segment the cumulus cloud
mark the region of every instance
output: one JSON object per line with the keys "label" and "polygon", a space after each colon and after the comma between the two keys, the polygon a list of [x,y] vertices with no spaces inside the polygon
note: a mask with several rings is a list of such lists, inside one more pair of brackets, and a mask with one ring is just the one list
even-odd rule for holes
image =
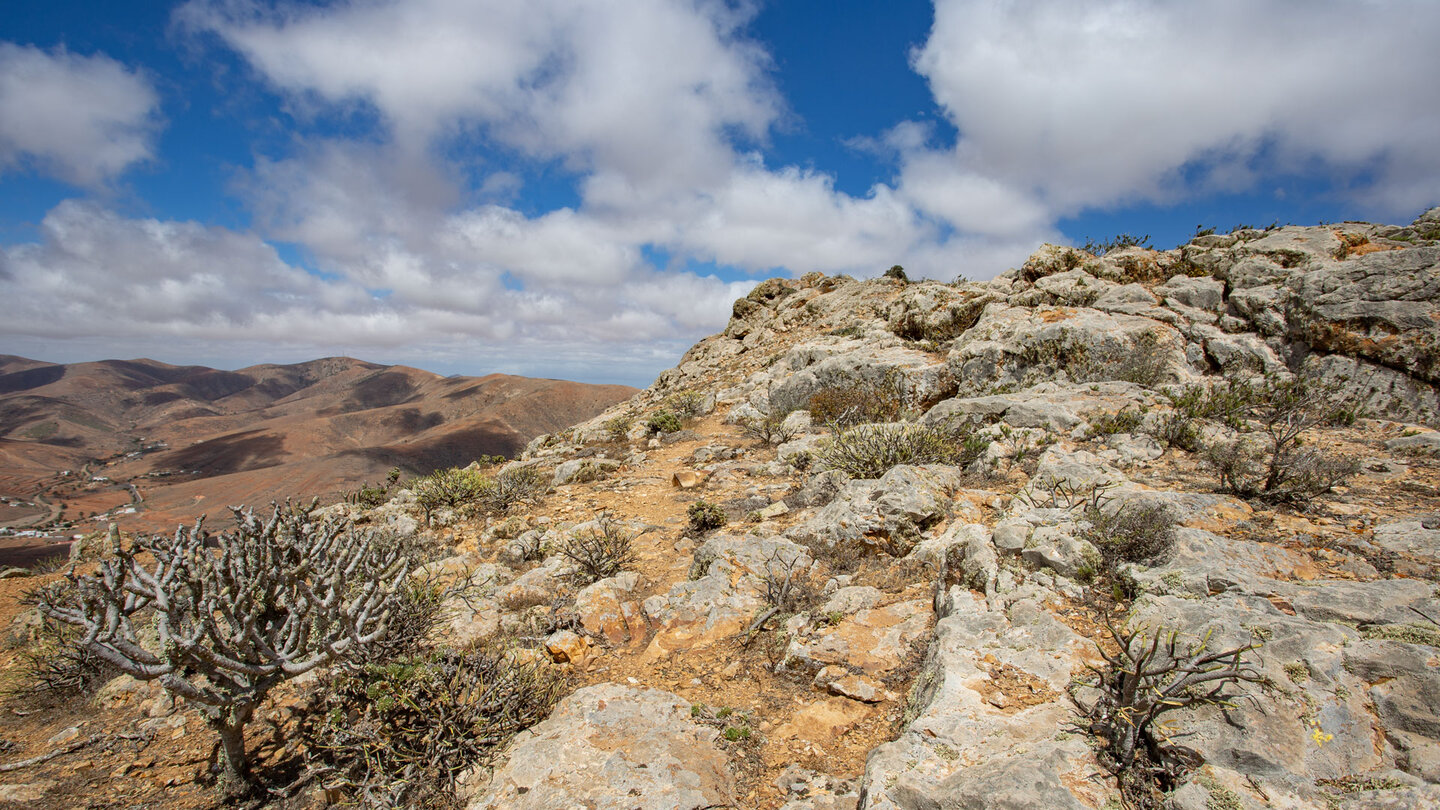
{"label": "cumulus cloud", "polygon": [[[465,260],[464,251],[426,243],[412,245],[392,234],[386,251],[373,259],[377,274],[396,288],[373,289],[344,274],[312,273],[287,263],[259,236],[193,222],[127,218],[93,203],[65,201],[44,217],[37,242],[0,248],[0,301],[4,301],[0,332],[12,350],[52,357],[60,342],[110,354],[118,343],[130,354],[201,358],[250,352],[267,359],[303,359],[340,352],[417,365],[483,357],[485,368],[589,379],[617,379],[644,384],[659,366],[655,351],[674,357],[690,342],[723,326],[730,302],[752,286],[688,274],[677,277],[634,265],[614,284],[556,283],[515,290],[502,283],[499,266]],[[441,228],[435,241],[443,243],[458,226]]]}
{"label": "cumulus cloud", "polygon": [[[199,2],[184,7],[180,18],[192,29],[213,32],[298,105],[369,105],[387,127],[390,163],[432,160],[425,149],[469,137],[538,162],[557,161],[576,176],[583,205],[529,216],[499,204],[454,212],[405,191],[346,195],[352,200],[385,200],[390,213],[324,217],[314,212],[339,209],[314,191],[339,177],[353,186],[356,171],[334,172],[334,155],[374,148],[333,145],[283,167],[291,179],[277,183],[276,165],[261,166],[252,184],[263,210],[300,210],[305,215],[274,220],[305,223],[276,233],[312,245],[323,238],[332,257],[404,228],[382,219],[409,205],[426,228],[443,219],[442,239],[431,239],[426,256],[494,264],[526,283],[613,283],[635,269],[645,245],[659,246],[674,255],[755,271],[878,273],[933,238],[936,230],[882,184],[862,198],[836,192],[830,175],[788,167],[768,169],[757,155],[772,128],[788,114],[768,75],[769,55],[739,32],[755,9],[746,5],[650,0],[621,4],[542,0],[525,4],[523,12],[503,0],[424,0],[412,3],[345,3],[326,8]],[[516,177],[499,171],[496,184],[514,189]],[[351,234],[336,226],[341,220],[358,223]],[[387,182],[425,170],[394,172]]]}
{"label": "cumulus cloud", "polygon": [[26,165],[69,183],[90,187],[99,186],[134,164],[152,158],[152,139],[158,127],[159,98],[149,80],[105,55],[79,56],[60,48],[48,53],[37,48],[0,42],[0,170]]}
{"label": "cumulus cloud", "polygon": [[[936,0],[935,22],[927,42],[913,54],[913,65],[929,82],[935,98],[960,133],[956,148],[940,154],[916,150],[905,176],[918,206],[943,214],[957,204],[953,190],[936,199],[936,191],[910,178],[934,175],[917,167],[946,162],[950,176],[987,179],[1021,200],[1019,210],[1041,206],[1050,219],[1090,207],[1147,201],[1170,202],[1198,192],[1247,190],[1260,178],[1321,166],[1340,192],[1355,195],[1384,213],[1410,213],[1433,202],[1440,183],[1440,153],[1432,147],[1440,126],[1440,53],[1440,4],[1419,2],[1224,0],[1200,4],[1137,0],[1030,0],[1011,4],[980,0]],[[952,215],[963,223],[974,201],[998,191],[974,179],[975,193]]]}

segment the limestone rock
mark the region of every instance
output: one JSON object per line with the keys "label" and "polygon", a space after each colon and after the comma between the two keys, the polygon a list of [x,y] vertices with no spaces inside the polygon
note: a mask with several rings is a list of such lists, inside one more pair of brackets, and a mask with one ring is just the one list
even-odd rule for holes
{"label": "limestone rock", "polygon": [[921,533],[948,514],[961,485],[961,473],[954,468],[937,465],[900,465],[889,470],[880,479],[868,481],[852,481],[846,484],[836,499],[804,523],[789,530],[786,535],[804,542],[813,542],[828,546],[857,543],[880,546],[890,553],[900,556],[908,553],[920,539]]}
{"label": "limestone rock", "polygon": [[576,595],[575,610],[585,631],[613,645],[623,645],[644,637],[648,630],[640,604],[632,598],[642,580],[639,573],[631,571],[598,581],[584,588]]}
{"label": "limestone rock", "polygon": [[[1080,674],[1089,655],[1089,644],[1031,600],[1019,600],[1006,608],[954,586],[946,599],[948,613],[937,623],[935,640],[917,682],[921,687],[912,699],[919,714],[897,739],[876,748],[867,761],[865,781],[868,808],[916,810],[935,807],[1076,808],[1102,806],[1109,794],[1104,784],[1085,778],[1098,767],[1086,742],[1062,732],[1074,711],[1064,693],[1072,678]],[[1025,700],[997,700],[997,677],[1005,678],[1006,688],[1022,688]]]}
{"label": "limestone rock", "polygon": [[666,691],[601,684],[580,689],[559,703],[548,719],[517,736],[484,791],[468,805],[468,810],[546,810],[584,806],[596,810],[691,810],[736,804],[727,758],[715,745],[717,730],[692,722],[689,703]]}

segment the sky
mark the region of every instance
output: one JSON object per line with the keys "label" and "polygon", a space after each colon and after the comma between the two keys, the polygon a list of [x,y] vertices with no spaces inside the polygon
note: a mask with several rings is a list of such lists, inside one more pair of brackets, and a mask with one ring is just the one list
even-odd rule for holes
{"label": "sky", "polygon": [[508,373],[645,386],[697,340],[724,328],[732,302],[763,278],[820,272],[870,278],[899,263],[911,277],[985,279],[1018,265],[1044,241],[1072,245],[1128,233],[1169,249],[1203,227],[1371,220],[1406,224],[1440,200],[1440,3],[1433,0],[770,0],[428,0],[109,2],[10,0],[0,18],[0,352],[58,362],[137,357],[226,368],[345,355],[450,374]]}

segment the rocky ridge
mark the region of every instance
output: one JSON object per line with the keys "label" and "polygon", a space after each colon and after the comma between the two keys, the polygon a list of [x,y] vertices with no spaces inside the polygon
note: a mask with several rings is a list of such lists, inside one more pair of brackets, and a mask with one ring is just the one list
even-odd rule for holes
{"label": "rocky ridge", "polygon": [[[1440,559],[1440,375],[1440,213],[1438,208],[1404,228],[1357,223],[1200,236],[1175,251],[1122,248],[1099,257],[1052,245],[992,282],[857,281],[819,276],[766,282],[737,304],[727,330],[698,344],[644,394],[575,429],[531,443],[524,464],[609,455],[622,465],[594,489],[624,492],[646,478],[701,483],[669,497],[720,500],[740,520],[696,543],[662,521],[659,554],[691,554],[685,579],[593,586],[577,602],[598,683],[606,661],[634,655],[643,667],[618,666],[643,686],[707,706],[733,682],[785,693],[788,706],[756,701],[761,768],[744,749],[729,752],[738,788],[684,804],[801,808],[1104,807],[1122,799],[1081,713],[1087,667],[1098,664],[1106,610],[1119,626],[1165,628],[1227,650],[1251,642],[1255,678],[1225,705],[1201,705],[1171,714],[1163,743],[1188,752],[1193,767],[1163,800],[1173,807],[1412,807],[1440,802],[1440,612],[1435,565]],[[1221,376],[1262,373],[1315,379],[1361,407],[1365,416],[1351,426],[1314,429],[1307,440],[1360,461],[1358,476],[1303,504],[1273,504],[1223,493],[1196,453],[1166,446],[1146,428],[1174,406],[1166,392]],[[971,467],[901,465],[870,481],[819,471],[813,456],[829,431],[802,412],[788,415],[778,448],[737,437],[735,429],[786,412],[837,386],[890,390],[923,425],[972,420],[993,440]],[[1057,479],[1102,490],[1109,502],[1163,502],[1180,523],[1173,551],[1147,565],[1121,566],[1131,594],[1113,603],[1084,582],[1094,549],[1075,510],[1043,501]],[[708,647],[733,648],[764,608],[767,574],[777,560],[816,571],[823,600],[771,629],[771,657],[679,682],[662,675]],[[654,437],[643,419],[682,395],[703,398],[698,426]],[[492,782],[502,786],[541,766],[519,742]],[[866,732],[879,742],[859,761],[815,752]],[[647,694],[633,699],[636,738],[648,740]],[[566,729],[576,742],[592,732],[552,717],[536,737]],[[673,777],[686,784],[711,765],[707,755]],[[1105,429],[1125,412],[1141,415],[1128,430]],[[595,806],[632,806],[628,797],[595,798]],[[881,562],[847,570],[846,554]],[[621,511],[596,493],[591,506]]]}
{"label": "rocky ridge", "polygon": [[[440,511],[434,528],[421,527],[406,493],[358,518],[405,533],[431,534],[457,553],[427,568],[477,586],[449,612],[453,640],[520,640],[574,678],[576,688],[546,720],[517,736],[492,766],[465,779],[468,807],[855,809],[859,808],[1363,808],[1440,807],[1440,208],[1403,227],[1353,223],[1204,235],[1170,252],[1131,247],[1098,255],[1047,244],[1022,266],[986,283],[811,276],[766,281],[738,302],[725,332],[701,341],[650,388],[590,421],[535,440],[513,465],[544,468],[554,491],[506,515],[481,521]],[[1264,432],[1209,412],[1178,431],[1186,393],[1265,373],[1271,395],[1303,378],[1360,417],[1303,426],[1295,459],[1315,450],[1356,463],[1303,497],[1239,496],[1217,476],[1208,448],[1238,447]],[[1112,632],[1177,639],[1181,649],[1241,650],[1225,699],[1174,708],[1144,741],[1155,778],[1135,779],[1117,770],[1110,739],[1122,728],[1090,677],[1118,652]],[[840,428],[820,413],[838,397],[864,436],[963,430],[965,453],[895,465],[864,478],[825,467]],[[580,587],[562,548],[565,536],[602,530],[606,521],[632,534],[637,558],[624,572]],[[1097,522],[1136,513],[1174,524],[1172,540],[1140,562],[1114,559]],[[687,529],[692,506],[716,504],[729,520],[717,529]]]}

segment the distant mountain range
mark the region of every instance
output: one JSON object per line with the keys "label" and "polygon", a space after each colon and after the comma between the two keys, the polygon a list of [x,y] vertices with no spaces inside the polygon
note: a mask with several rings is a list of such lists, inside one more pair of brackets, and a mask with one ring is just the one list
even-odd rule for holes
{"label": "distant mountain range", "polygon": [[135,513],[126,512],[121,523],[159,529],[207,512],[223,520],[226,504],[261,503],[288,496],[331,498],[364,482],[380,482],[393,466],[410,475],[468,462],[482,455],[514,455],[533,437],[583,421],[637,392],[628,386],[588,384],[496,374],[480,377],[445,377],[410,367],[379,365],[341,356],[290,365],[260,365],[233,371],[141,360],[56,364],[0,354],[0,495],[29,498],[39,493],[55,512],[63,502],[67,518],[117,512],[139,500]]}

